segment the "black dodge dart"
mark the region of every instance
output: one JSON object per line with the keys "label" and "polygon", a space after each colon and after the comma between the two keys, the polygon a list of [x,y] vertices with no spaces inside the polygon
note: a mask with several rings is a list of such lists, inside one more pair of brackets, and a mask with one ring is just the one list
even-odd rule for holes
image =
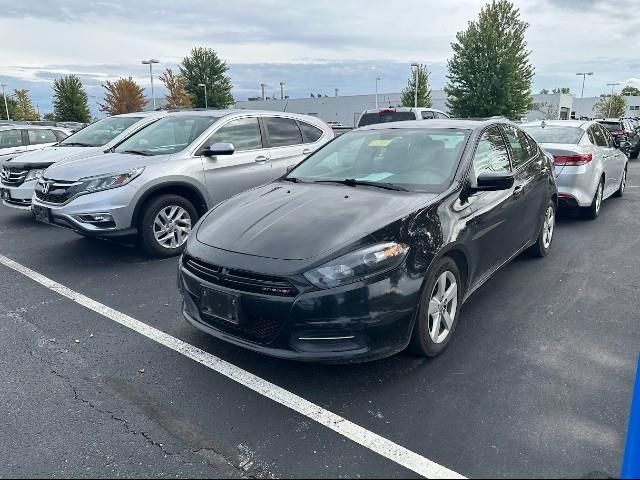
{"label": "black dodge dart", "polygon": [[279,180],[236,196],[216,206],[195,226],[180,262],[178,284],[184,298],[183,314],[193,326],[227,342],[265,354],[288,359],[328,362],[367,361],[392,355],[407,348],[417,354],[432,357],[441,353],[451,341],[464,301],[496,271],[525,250],[540,258],[548,255],[554,232],[557,195],[552,163],[531,137],[506,120],[433,120],[428,122],[412,121],[369,126],[347,133],[320,149]]}

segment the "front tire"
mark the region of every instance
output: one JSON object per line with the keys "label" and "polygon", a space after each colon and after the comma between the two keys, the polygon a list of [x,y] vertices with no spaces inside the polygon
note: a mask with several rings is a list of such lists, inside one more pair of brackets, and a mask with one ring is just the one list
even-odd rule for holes
{"label": "front tire", "polygon": [[555,230],[556,210],[554,202],[552,200],[548,203],[538,237],[535,244],[530,247],[529,251],[533,256],[541,258],[546,257],[550,250]]}
{"label": "front tire", "polygon": [[581,213],[584,218],[592,220],[596,219],[599,216],[603,199],[604,189],[604,179],[601,179],[596,190],[591,206],[587,207],[581,209]]}
{"label": "front tire", "polygon": [[198,221],[198,212],[190,201],[178,195],[160,195],[150,200],[144,207],[139,225],[139,238],[142,249],[147,253],[155,257],[165,258],[180,255],[186,246],[186,242],[193,225]]}
{"label": "front tire", "polygon": [[421,294],[420,303],[409,346],[409,350],[414,354],[425,357],[435,357],[441,354],[448,346],[454,333],[458,320],[463,291],[460,273],[456,263],[450,257],[443,257],[432,268]]}

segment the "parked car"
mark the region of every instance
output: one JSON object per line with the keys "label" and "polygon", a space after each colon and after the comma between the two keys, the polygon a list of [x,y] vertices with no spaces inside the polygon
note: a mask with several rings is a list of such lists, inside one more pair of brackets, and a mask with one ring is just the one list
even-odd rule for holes
{"label": "parked car", "polygon": [[621,149],[631,158],[637,158],[640,151],[640,139],[631,125],[626,122],[622,119],[605,119],[597,120],[597,122],[607,129],[617,142],[627,141],[631,143],[628,147]]}
{"label": "parked car", "polygon": [[84,235],[104,237],[137,235],[143,248],[150,254],[162,257],[181,254],[193,224],[212,206],[240,192],[269,182],[281,176],[292,166],[333,138],[333,132],[324,122],[311,116],[242,110],[176,111],[135,134],[113,149],[113,153],[54,165],[47,170],[36,186],[32,208],[37,220],[73,229]]}
{"label": "parked car", "polygon": [[0,167],[6,162],[17,156],[26,152],[40,149],[55,144],[69,136],[72,133],[67,129],[55,127],[47,127],[28,125],[9,124],[0,126]]}
{"label": "parked car", "polygon": [[450,118],[447,114],[439,110],[428,108],[391,107],[383,107],[385,108],[372,109],[364,111],[361,116],[358,122],[358,127],[381,123],[402,121],[432,119],[439,119]]}
{"label": "parked car", "polygon": [[[609,133],[598,121],[561,120],[526,123],[521,127],[537,141],[542,148],[553,156],[558,194],[561,205],[580,208],[584,217],[592,219],[597,218],[600,212],[602,201],[612,196],[622,196],[626,187],[627,157],[624,153],[616,148],[613,137]],[[621,148],[628,148],[628,140],[619,140]]]}
{"label": "parked car", "polygon": [[66,128],[70,130],[74,133],[86,127],[88,125],[87,124],[80,122],[56,122],[56,125],[59,126]]}
{"label": "parked car", "polygon": [[47,148],[17,156],[3,166],[0,178],[0,196],[4,205],[13,208],[29,210],[36,183],[46,168],[58,162],[74,160],[102,154],[120,143],[125,139],[154,121],[165,116],[167,112],[140,112],[113,116],[99,121]]}
{"label": "parked car", "polygon": [[236,196],[214,207],[195,228],[179,264],[179,286],[184,299],[183,315],[193,326],[222,340],[265,354],[289,359],[337,362],[364,361],[391,355],[408,347],[420,355],[436,356],[446,349],[454,332],[462,303],[502,266],[528,248],[536,256],[546,256],[552,244],[557,198],[552,163],[532,139],[513,124],[499,121],[437,120],[379,124],[348,132],[322,148],[281,179]]}

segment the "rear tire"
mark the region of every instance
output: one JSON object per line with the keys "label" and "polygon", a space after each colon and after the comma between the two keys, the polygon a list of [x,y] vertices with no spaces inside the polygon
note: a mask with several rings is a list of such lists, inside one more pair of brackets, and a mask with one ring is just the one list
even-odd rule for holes
{"label": "rear tire", "polygon": [[626,180],[627,170],[626,166],[623,172],[622,177],[619,189],[615,192],[613,196],[618,198],[623,197],[625,189],[626,189]]}
{"label": "rear tire", "polygon": [[434,266],[429,274],[420,297],[420,302],[408,350],[415,355],[426,357],[435,357],[441,354],[448,346],[454,333],[458,321],[463,292],[461,277],[459,270],[454,260],[449,257],[442,257]]}
{"label": "rear tire", "polygon": [[192,227],[198,221],[198,212],[190,201],[179,195],[166,194],[153,198],[143,207],[139,224],[139,242],[142,249],[151,256],[165,258],[180,255],[186,247],[186,241]]}
{"label": "rear tire", "polygon": [[532,255],[536,257],[542,258],[547,256],[550,250],[554,235],[555,230],[556,210],[555,203],[551,200],[550,200],[545,211],[545,213],[536,243],[529,248],[528,252]]}
{"label": "rear tire", "polygon": [[581,208],[581,214],[583,218],[593,220],[599,216],[603,199],[604,189],[604,179],[601,179],[596,190],[591,206]]}

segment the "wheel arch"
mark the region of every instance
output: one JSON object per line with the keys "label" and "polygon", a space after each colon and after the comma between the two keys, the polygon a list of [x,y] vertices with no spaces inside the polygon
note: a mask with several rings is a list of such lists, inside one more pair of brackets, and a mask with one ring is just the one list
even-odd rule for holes
{"label": "wheel arch", "polygon": [[173,181],[173,182],[160,184],[151,188],[144,193],[137,202],[132,218],[132,225],[138,225],[144,206],[151,200],[161,195],[178,195],[183,197],[190,201],[196,209],[200,218],[208,209],[207,203],[204,195],[194,186],[186,182]]}

